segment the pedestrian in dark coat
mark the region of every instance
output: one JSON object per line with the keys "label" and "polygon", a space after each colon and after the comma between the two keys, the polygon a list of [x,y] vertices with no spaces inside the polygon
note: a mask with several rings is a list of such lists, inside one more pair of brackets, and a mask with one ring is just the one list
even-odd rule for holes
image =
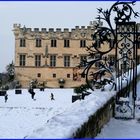
{"label": "pedestrian in dark coat", "polygon": [[51,95],[51,100],[54,100],[54,96],[52,92]]}
{"label": "pedestrian in dark coat", "polygon": [[5,104],[7,102],[8,98],[8,94],[5,94],[4,99],[5,97]]}
{"label": "pedestrian in dark coat", "polygon": [[31,97],[34,101],[35,99],[34,98],[35,94],[34,90],[32,89],[34,88],[29,88],[28,92],[31,94]]}

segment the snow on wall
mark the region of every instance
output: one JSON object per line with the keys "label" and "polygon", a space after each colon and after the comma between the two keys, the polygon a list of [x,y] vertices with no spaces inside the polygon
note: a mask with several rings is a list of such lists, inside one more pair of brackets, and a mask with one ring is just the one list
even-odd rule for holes
{"label": "snow on wall", "polygon": [[97,110],[104,106],[104,104],[114,96],[115,96],[116,92],[97,92],[96,90],[96,92],[86,97],[85,100],[79,101],[77,101],[74,103],[72,105],[69,109],[62,113],[52,118],[45,123],[42,127],[35,130],[30,134],[24,138],[71,138],[73,134],[74,133],[75,133],[78,128],[80,128],[83,123],[88,121],[89,117],[94,114]]}

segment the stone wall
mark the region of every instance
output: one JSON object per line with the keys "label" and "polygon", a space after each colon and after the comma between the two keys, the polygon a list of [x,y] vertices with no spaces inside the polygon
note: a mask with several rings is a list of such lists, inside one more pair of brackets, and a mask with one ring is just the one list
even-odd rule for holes
{"label": "stone wall", "polygon": [[75,138],[92,138],[96,137],[98,133],[100,133],[102,128],[110,119],[110,117],[111,119],[114,115],[115,99],[114,97],[110,99],[103,107],[98,110],[97,111],[96,113],[89,117],[89,118],[88,122],[86,122],[74,133],[72,137]]}

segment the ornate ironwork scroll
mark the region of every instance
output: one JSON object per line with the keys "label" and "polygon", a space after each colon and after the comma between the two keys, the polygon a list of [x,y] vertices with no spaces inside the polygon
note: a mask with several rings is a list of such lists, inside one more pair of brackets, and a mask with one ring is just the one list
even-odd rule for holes
{"label": "ornate ironwork scroll", "polygon": [[[137,70],[136,63],[137,63],[136,59],[137,55],[136,38],[137,31],[136,30],[136,23],[129,21],[133,15],[135,18],[138,17],[138,12],[135,12],[132,7],[136,2],[115,2],[110,9],[105,11],[101,8],[97,9],[99,14],[97,18],[99,20],[99,24],[96,25],[96,31],[92,36],[93,42],[92,46],[87,47],[87,50],[89,53],[87,60],[83,61],[84,65],[87,64],[82,74],[84,76],[86,76],[86,82],[92,90],[102,89],[100,90],[110,89],[108,90],[116,89],[118,93],[116,100],[116,104],[117,110],[121,110],[119,113],[123,113],[123,117],[125,116],[124,114],[127,113],[127,108],[124,112],[120,108],[126,106],[131,108],[131,114],[130,116],[134,117],[134,112],[136,96],[136,80]],[[120,100],[120,97],[128,98],[131,93],[131,97],[132,105],[130,105],[130,100],[128,101]],[[108,27],[104,27],[100,25],[101,19],[107,23]],[[110,58],[110,54],[114,54],[114,59]],[[131,88],[130,87],[130,81],[132,81]],[[113,25],[116,26],[117,27],[113,27]],[[114,19],[112,18],[114,15]]]}

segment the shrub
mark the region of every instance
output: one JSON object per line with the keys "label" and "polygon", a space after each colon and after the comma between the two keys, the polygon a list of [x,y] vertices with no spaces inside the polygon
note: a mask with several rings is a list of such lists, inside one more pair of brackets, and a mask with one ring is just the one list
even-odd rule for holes
{"label": "shrub", "polygon": [[87,91],[89,88],[87,84],[84,85],[83,83],[81,86],[74,88],[74,92],[78,94],[87,93],[89,93]]}

